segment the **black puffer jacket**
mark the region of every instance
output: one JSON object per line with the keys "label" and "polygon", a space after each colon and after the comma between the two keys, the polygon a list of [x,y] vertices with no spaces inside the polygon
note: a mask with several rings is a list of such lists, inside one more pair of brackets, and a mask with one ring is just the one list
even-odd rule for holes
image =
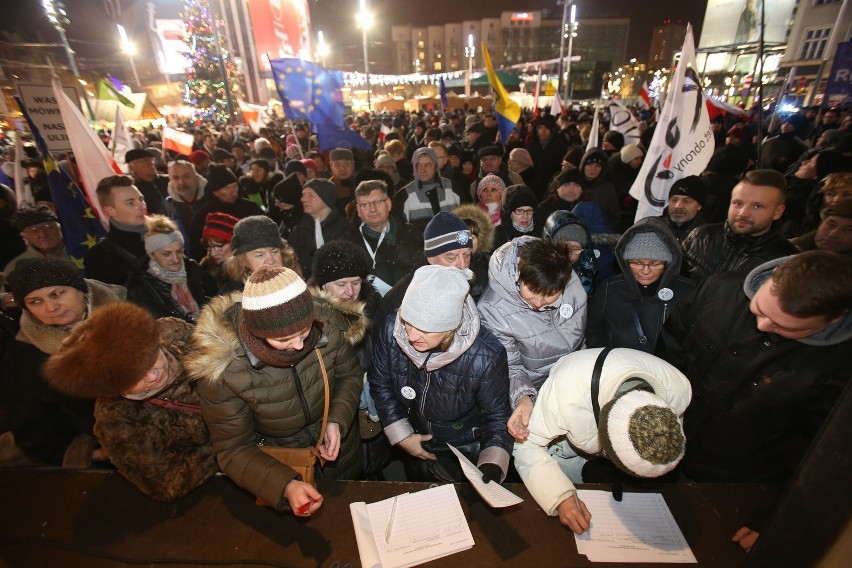
{"label": "black puffer jacket", "polygon": [[[174,317],[190,322],[194,321],[190,315],[184,313],[171,295],[171,285],[145,270],[131,275],[127,285],[127,299],[149,311],[155,318]],[[187,285],[200,310],[217,294],[218,287],[211,274],[199,267],[198,263],[190,259],[185,259],[185,267],[187,275]]]}
{"label": "black puffer jacket", "polygon": [[786,240],[781,237],[777,225],[772,227],[769,232],[759,236],[741,235],[734,234],[726,222],[703,225],[696,228],[683,240],[684,258],[688,276],[699,283],[712,274],[740,269],[749,270],[771,260],[797,253],[795,247]]}
{"label": "black puffer jacket", "polygon": [[[695,284],[679,274],[681,262],[681,250],[679,244],[669,228],[658,218],[644,218],[625,232],[616,245],[616,256],[623,274],[611,277],[599,286],[589,303],[589,312],[586,333],[586,347],[624,347],[653,353],[665,321],[677,303],[695,288]],[[673,259],[666,267],[660,279],[652,285],[642,286],[635,279],[627,261],[623,257],[624,249],[639,233],[654,233],[665,243]]]}
{"label": "black puffer jacket", "polygon": [[[510,414],[508,364],[505,348],[490,331],[480,324],[475,305],[470,297],[465,303],[463,320],[448,351],[423,354],[422,360],[415,363],[396,341],[395,330],[398,319],[394,313],[385,320],[375,347],[368,377],[371,393],[390,444],[396,444],[414,433],[434,436],[424,447],[444,447],[447,442],[457,445],[474,441],[480,441],[479,463],[495,463],[506,473],[512,445],[506,426]],[[406,387],[413,389],[413,399],[406,399],[402,391]],[[396,335],[405,338],[405,332],[400,324]]]}

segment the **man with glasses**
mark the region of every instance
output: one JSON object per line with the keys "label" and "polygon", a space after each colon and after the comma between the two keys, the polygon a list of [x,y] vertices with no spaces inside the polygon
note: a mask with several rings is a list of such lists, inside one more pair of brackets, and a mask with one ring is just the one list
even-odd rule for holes
{"label": "man with glasses", "polygon": [[[26,244],[26,250],[8,262],[0,275],[0,288],[5,280],[5,275],[11,273],[20,261],[33,258],[50,257],[66,260],[70,260],[64,245],[64,241],[59,221],[57,217],[50,208],[44,205],[29,207],[20,207],[13,216],[12,223],[18,230],[21,237]],[[14,301],[11,294],[4,296],[3,308],[11,307]]]}
{"label": "man with glasses", "polygon": [[559,358],[582,347],[586,324],[587,295],[567,259],[570,253],[565,242],[545,240],[529,236],[523,236],[505,244],[492,254],[489,267],[489,285],[477,305],[483,324],[492,331],[505,347],[508,355],[510,382],[510,402],[513,412],[508,423],[509,432],[518,440],[527,438],[529,421],[533,406],[532,400],[547,377],[550,369]]}
{"label": "man with glasses", "polygon": [[363,246],[372,259],[373,269],[370,280],[383,297],[401,278],[421,264],[423,245],[422,235],[410,224],[405,223],[390,215],[393,204],[389,197],[386,183],[380,180],[369,180],[360,183],[355,192],[358,216],[361,221],[359,229]]}

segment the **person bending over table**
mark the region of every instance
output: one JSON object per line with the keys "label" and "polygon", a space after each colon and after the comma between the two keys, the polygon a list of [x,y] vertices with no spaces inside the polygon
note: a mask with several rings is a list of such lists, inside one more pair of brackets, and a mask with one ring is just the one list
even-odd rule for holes
{"label": "person bending over table", "polygon": [[[561,522],[579,535],[589,529],[592,514],[577,496],[574,483],[599,481],[610,465],[606,459],[628,475],[643,478],[659,477],[673,470],[684,456],[685,440],[682,425],[682,417],[691,399],[691,388],[688,379],[673,366],[650,354],[626,348],[590,349],[567,354],[555,364],[539,392],[530,418],[528,438],[514,444],[515,465],[527,489],[546,514],[559,517]],[[593,396],[593,376],[598,358],[602,359],[597,398]],[[599,404],[599,412],[593,407],[592,400]],[[584,456],[602,456],[591,460]]]}

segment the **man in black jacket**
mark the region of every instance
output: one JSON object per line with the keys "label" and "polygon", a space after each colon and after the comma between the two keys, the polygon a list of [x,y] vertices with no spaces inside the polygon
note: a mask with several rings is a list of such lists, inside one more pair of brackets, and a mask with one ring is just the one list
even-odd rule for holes
{"label": "man in black jacket", "polygon": [[[682,301],[667,321],[656,353],[689,376],[694,396],[683,421],[688,446],[681,467],[687,477],[697,482],[772,483],[788,481],[828,413],[850,379],[849,354],[852,344],[852,259],[824,251],[811,251],[762,264],[749,273],[741,270],[710,276],[693,294]],[[755,525],[738,531],[740,545],[747,549],[756,541]]]}
{"label": "man in black jacket", "polygon": [[113,175],[100,180],[96,189],[99,204],[108,218],[110,227],[108,235],[89,250],[85,260],[85,267],[89,278],[110,284],[126,285],[130,269],[138,262],[147,257],[143,239],[147,229],[145,224],[147,207],[144,197],[134,184],[131,177],[124,175]]}
{"label": "man in black jacket", "polygon": [[694,280],[701,281],[715,273],[739,269],[751,269],[764,262],[795,253],[796,248],[780,236],[778,229],[774,224],[783,214],[786,194],[786,183],[782,175],[776,171],[764,169],[750,171],[733,189],[726,222],[704,225],[693,230],[683,242],[688,275]]}
{"label": "man in black jacket", "polygon": [[158,173],[154,164],[155,160],[154,155],[144,149],[132,149],[125,153],[125,162],[137,188],[143,194],[149,213],[163,213],[164,200],[167,195],[167,191],[169,180],[168,176]]}

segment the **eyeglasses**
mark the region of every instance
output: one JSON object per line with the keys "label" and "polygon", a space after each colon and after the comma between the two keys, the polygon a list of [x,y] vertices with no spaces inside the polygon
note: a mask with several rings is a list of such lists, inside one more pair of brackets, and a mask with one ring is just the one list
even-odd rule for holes
{"label": "eyeglasses", "polygon": [[33,235],[39,233],[48,233],[55,230],[59,228],[59,223],[51,221],[27,227],[21,230],[21,232],[26,234]]}
{"label": "eyeglasses", "polygon": [[660,270],[666,267],[666,262],[662,261],[657,261],[643,262],[636,260],[629,260],[628,263],[631,268],[642,269],[656,270]]}
{"label": "eyeglasses", "polygon": [[375,207],[379,207],[389,200],[389,198],[380,199],[370,202],[358,203],[357,206],[360,209],[364,210],[369,209]]}
{"label": "eyeglasses", "polygon": [[209,251],[221,251],[230,243],[227,243],[223,244],[210,244],[205,248]]}
{"label": "eyeglasses", "polygon": [[514,209],[512,212],[517,215],[531,216],[534,214],[534,210],[531,208],[517,208],[519,209]]}

